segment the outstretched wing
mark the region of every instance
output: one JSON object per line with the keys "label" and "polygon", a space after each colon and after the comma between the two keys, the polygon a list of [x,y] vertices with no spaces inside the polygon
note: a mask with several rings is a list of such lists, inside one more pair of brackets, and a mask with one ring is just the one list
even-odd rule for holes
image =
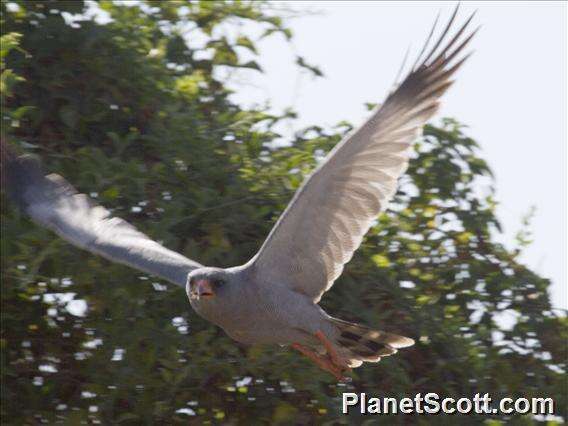
{"label": "outstretched wing", "polygon": [[124,220],[111,216],[110,212],[102,206],[96,205],[87,195],[78,193],[62,176],[54,174],[44,176],[38,162],[29,156],[14,157],[11,153],[5,153],[7,188],[11,196],[34,221],[54,231],[62,238],[79,247],[102,256],[111,261],[122,263],[152,275],[158,276],[180,286],[185,287],[187,273],[202,265],[164,247],[136,229]]}
{"label": "outstretched wing", "polygon": [[258,253],[249,263],[263,281],[285,284],[317,301],[340,274],[380,211],[384,209],[396,190],[397,180],[406,169],[411,144],[420,133],[424,124],[430,119],[439,107],[439,99],[452,84],[451,78],[469,55],[460,58],[459,55],[476,32],[466,33],[473,14],[450,40],[446,41],[457,12],[457,7],[441,35],[430,49],[429,44],[434,28],[411,70],[367,122],[337,145],[323,162],[303,184],[274,227]]}

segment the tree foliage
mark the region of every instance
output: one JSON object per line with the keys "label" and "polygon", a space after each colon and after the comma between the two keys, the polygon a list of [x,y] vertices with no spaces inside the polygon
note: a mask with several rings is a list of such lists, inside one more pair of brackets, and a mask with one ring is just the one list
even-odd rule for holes
{"label": "tree foliage", "polygon": [[[380,216],[335,287],[324,297],[323,306],[341,318],[354,319],[417,339],[417,345],[379,363],[354,370],[352,383],[339,384],[294,353],[277,347],[241,347],[192,312],[183,290],[77,249],[26,219],[2,198],[2,420],[13,425],[63,421],[137,424],[205,422],[305,423],[347,421],[340,413],[340,393],[349,390],[383,396],[411,396],[418,392],[458,397],[488,392],[494,397],[555,397],[557,414],[566,412],[566,319],[553,313],[547,291],[550,283],[517,261],[518,253],[494,242],[500,226],[495,215],[491,172],[479,154],[478,146],[457,121],[445,119],[440,127],[427,126],[391,208]],[[264,109],[245,109],[232,102],[225,77],[227,69],[258,73],[256,41],[242,29],[253,27],[262,37],[293,36],[271,4],[252,2],[140,2],[133,5],[100,0],[97,7],[111,17],[103,21],[85,1],[2,2],[2,138],[19,151],[39,154],[48,170],[62,174],[78,188],[165,245],[207,265],[231,266],[243,263],[254,254],[301,181],[350,128],[346,123],[330,130],[314,126],[300,131],[283,147],[274,126],[294,114],[277,115]],[[455,418],[456,423],[478,423],[486,417]],[[322,73],[303,59],[297,65]],[[404,422],[399,416],[388,421]]]}

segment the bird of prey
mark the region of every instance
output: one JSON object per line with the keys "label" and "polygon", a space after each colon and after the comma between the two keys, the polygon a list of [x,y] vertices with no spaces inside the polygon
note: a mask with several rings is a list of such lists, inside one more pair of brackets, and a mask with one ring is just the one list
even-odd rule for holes
{"label": "bird of prey", "polygon": [[367,121],[337,144],[315,171],[304,181],[255,256],[244,265],[228,268],[206,267],[164,247],[80,193],[59,175],[44,175],[39,165],[28,156],[7,155],[6,165],[8,189],[22,209],[37,223],[49,228],[70,243],[109,259],[157,276],[185,288],[190,304],[199,315],[219,326],[234,340],[247,344],[275,344],[291,346],[340,380],[345,372],[366,362],[376,362],[415,342],[410,338],[375,330],[363,325],[347,322],[328,315],[318,304],[323,294],[331,288],[378,215],[384,209],[396,190],[397,180],[406,169],[412,142],[418,137],[425,123],[438,110],[440,98],[452,84],[452,77],[469,55],[462,53],[476,31],[468,31],[473,15],[450,36],[457,13],[457,7],[440,35],[434,38],[435,24],[414,63]]}

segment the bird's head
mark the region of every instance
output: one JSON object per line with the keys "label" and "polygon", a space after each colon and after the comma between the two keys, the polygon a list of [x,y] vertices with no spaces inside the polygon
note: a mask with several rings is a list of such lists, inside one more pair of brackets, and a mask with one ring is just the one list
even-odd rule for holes
{"label": "bird's head", "polygon": [[225,286],[229,278],[227,273],[223,269],[217,268],[200,268],[191,272],[188,276],[186,286],[186,291],[191,303],[192,302],[197,301],[201,302],[212,301],[222,295]]}
{"label": "bird's head", "polygon": [[231,317],[242,303],[242,286],[243,278],[239,273],[239,268],[231,268],[227,269],[207,267],[203,267],[195,270],[188,274],[186,285],[186,292],[192,307],[202,317],[218,325],[223,326],[224,322],[231,321]]}
{"label": "bird's head", "polygon": [[232,311],[232,303],[236,296],[232,290],[234,278],[235,277],[223,269],[206,267],[197,269],[188,274],[186,286],[186,292],[192,307],[200,316],[218,325],[222,325],[223,321],[227,319],[227,315]]}

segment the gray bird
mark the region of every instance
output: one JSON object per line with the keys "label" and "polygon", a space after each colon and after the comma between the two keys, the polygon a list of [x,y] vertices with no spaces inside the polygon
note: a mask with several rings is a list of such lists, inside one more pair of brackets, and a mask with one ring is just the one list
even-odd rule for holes
{"label": "gray bird", "polygon": [[64,239],[81,248],[162,278],[185,288],[191,305],[199,315],[219,326],[233,339],[246,344],[275,344],[291,346],[340,379],[344,372],[365,362],[375,362],[415,343],[410,338],[371,329],[365,326],[333,318],[317,305],[325,291],[329,290],[362,241],[363,237],[396,190],[397,180],[406,169],[411,145],[428,119],[438,110],[440,98],[451,85],[453,75],[469,56],[461,54],[476,31],[466,31],[473,15],[450,38],[449,33],[457,13],[457,7],[440,35],[431,45],[436,22],[413,66],[366,122],[337,145],[298,190],[257,254],[244,265],[225,269],[204,266],[164,247],[119,218],[112,217],[107,209],[93,203],[85,194],[80,194],[59,175],[44,176],[38,164],[28,156],[6,155],[8,189],[21,207],[35,222],[51,229]]}

